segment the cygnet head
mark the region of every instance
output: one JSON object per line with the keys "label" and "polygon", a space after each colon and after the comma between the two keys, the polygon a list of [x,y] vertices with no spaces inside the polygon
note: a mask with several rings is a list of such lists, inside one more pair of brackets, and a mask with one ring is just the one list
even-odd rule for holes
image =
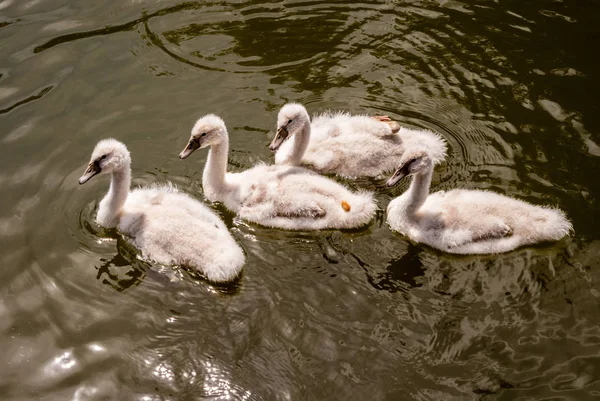
{"label": "cygnet head", "polygon": [[179,159],[185,159],[196,150],[210,146],[219,144],[227,139],[227,133],[224,121],[219,117],[213,114],[209,114],[200,118],[195,124],[192,129],[190,138],[188,143],[184,149],[179,155]]}
{"label": "cygnet head", "polygon": [[306,124],[310,124],[310,118],[304,106],[297,103],[288,103],[282,107],[278,114],[277,127],[277,131],[275,137],[269,147],[271,151],[276,151],[287,138],[297,133]]}
{"label": "cygnet head", "polygon": [[131,162],[130,154],[126,146],[122,143],[114,139],[106,139],[100,141],[94,148],[89,164],[84,173],[79,179],[79,184],[84,184],[94,176],[101,173],[110,173],[128,168]]}
{"label": "cygnet head", "polygon": [[417,174],[428,171],[433,165],[432,160],[428,152],[424,150],[415,150],[406,152],[402,155],[399,166],[386,183],[389,188],[395,185],[404,177]]}

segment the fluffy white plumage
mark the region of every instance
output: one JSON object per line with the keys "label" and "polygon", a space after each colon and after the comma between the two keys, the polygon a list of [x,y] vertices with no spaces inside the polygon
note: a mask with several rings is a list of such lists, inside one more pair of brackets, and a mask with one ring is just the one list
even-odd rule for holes
{"label": "fluffy white plumage", "polygon": [[547,207],[536,206],[526,202],[488,191],[456,189],[428,194],[433,170],[433,162],[426,150],[414,150],[403,155],[400,166],[388,181],[387,186],[395,185],[403,176],[413,175],[411,185],[407,191],[388,205],[387,220],[390,227],[415,241],[427,244],[442,251],[459,254],[489,254],[506,252],[522,246],[542,242],[559,240],[572,230],[572,225],[561,210]]}
{"label": "fluffy white plumage", "polygon": [[373,218],[376,208],[372,194],[367,192],[353,192],[344,186],[332,180],[300,167],[268,165],[261,164],[240,173],[227,173],[227,164],[229,140],[226,127],[222,119],[212,114],[200,118],[193,127],[188,145],[180,154],[180,158],[184,159],[197,149],[211,146],[203,175],[203,185],[204,193],[209,200],[221,202],[243,219],[266,226],[295,230],[344,229],[359,227],[366,224]]}
{"label": "fluffy white plumage", "polygon": [[162,264],[171,265],[186,265],[197,269],[211,282],[227,282],[238,276],[245,261],[244,253],[231,235],[223,222],[213,211],[203,204],[178,190],[171,183],[161,186],[155,185],[130,191],[131,175],[130,165],[131,161],[129,152],[124,144],[114,139],[101,140],[96,146],[86,171],[79,181],[81,185],[86,182],[93,176],[100,173],[110,173],[112,177],[109,191],[100,203],[96,219],[99,224],[107,228],[116,228],[128,237],[133,244],[142,251],[144,257]]}
{"label": "fluffy white plumage", "polygon": [[346,178],[367,177],[376,177],[395,169],[397,161],[406,150],[417,146],[428,149],[435,164],[444,160],[446,153],[446,143],[442,137],[432,131],[401,128],[396,123],[364,115],[352,115],[343,112],[329,113],[314,116],[312,123],[304,106],[294,103],[290,103],[283,106],[278,115],[277,127],[278,131],[270,148],[277,151],[275,158],[275,164],[304,165],[318,172],[327,174],[332,173]]}

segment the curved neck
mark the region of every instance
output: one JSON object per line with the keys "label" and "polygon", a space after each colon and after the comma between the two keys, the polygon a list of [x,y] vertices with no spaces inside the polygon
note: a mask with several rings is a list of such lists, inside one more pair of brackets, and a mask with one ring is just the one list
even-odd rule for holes
{"label": "curved neck", "polygon": [[407,200],[406,207],[406,213],[411,214],[416,213],[426,200],[428,196],[433,172],[433,167],[431,166],[430,168],[413,176],[411,184],[405,195]]}
{"label": "curved neck", "polygon": [[111,184],[108,192],[101,202],[101,209],[98,214],[98,222],[105,227],[110,228],[115,227],[118,223],[119,217],[123,206],[127,199],[131,182],[131,172],[130,165],[128,162],[124,167],[119,170],[113,171],[111,178]]}
{"label": "curved neck", "polygon": [[307,117],[299,130],[294,134],[294,142],[293,146],[292,151],[287,162],[291,165],[296,166],[301,164],[301,161],[307,148],[310,140],[311,130],[310,121]]}
{"label": "curved neck", "polygon": [[210,192],[219,191],[225,189],[225,176],[227,172],[228,154],[228,147],[229,147],[227,135],[225,137],[221,143],[212,145],[209,151],[208,156],[203,174],[203,185],[205,192]]}

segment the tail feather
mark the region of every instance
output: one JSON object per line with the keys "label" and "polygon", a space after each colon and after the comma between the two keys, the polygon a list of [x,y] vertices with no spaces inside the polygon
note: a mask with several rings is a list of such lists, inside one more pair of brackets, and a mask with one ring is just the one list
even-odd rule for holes
{"label": "tail feather", "polygon": [[531,231],[527,237],[531,242],[548,241],[556,241],[570,234],[573,230],[572,224],[563,211],[557,208],[544,208],[543,212],[533,218],[529,225]]}
{"label": "tail feather", "polygon": [[[374,200],[372,193],[364,191],[356,193],[352,201],[342,201],[342,208],[345,214],[342,218],[347,221],[348,227],[355,227],[369,223],[374,216],[377,206]],[[348,207],[344,207],[345,203]]]}

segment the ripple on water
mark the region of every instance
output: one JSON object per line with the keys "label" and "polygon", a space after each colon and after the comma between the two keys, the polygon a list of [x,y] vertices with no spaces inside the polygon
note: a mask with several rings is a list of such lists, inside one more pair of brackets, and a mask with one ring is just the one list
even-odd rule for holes
{"label": "ripple on water", "polygon": [[[153,45],[164,51],[166,55],[191,67],[212,70],[242,73],[290,70],[306,64],[315,64],[324,54],[328,46],[325,41],[315,40],[314,31],[309,31],[306,23],[308,16],[301,18],[290,18],[282,14],[283,9],[293,15],[294,8],[268,5],[263,6],[235,7],[227,11],[209,6],[201,10],[184,10],[179,13],[167,15],[145,24],[145,34]],[[321,21],[319,29],[330,31],[333,26],[340,24],[343,15],[325,7],[317,7],[309,21]],[[320,24],[310,23],[312,29]],[[318,50],[319,45],[323,50]]]}
{"label": "ripple on water", "polygon": [[[137,166],[136,184],[169,178],[201,198],[198,167],[175,167],[167,162],[155,165],[175,135],[160,136],[160,122],[179,130],[196,107],[229,113],[233,136],[230,168],[242,170],[271,155],[257,143],[274,124],[276,111],[287,100],[302,100],[313,114],[328,108],[389,115],[405,125],[436,130],[449,141],[448,161],[435,170],[434,189],[471,186],[527,195],[532,201],[567,202],[566,188],[587,198],[580,215],[589,220],[594,203],[594,184],[577,173],[582,156],[599,156],[590,118],[559,93],[592,75],[552,43],[546,20],[576,21],[561,3],[538,7],[417,1],[380,4],[298,1],[281,3],[260,1],[227,4],[188,2],[144,12],[138,1],[86,9],[49,2],[0,3],[36,14],[1,29],[10,39],[0,45],[8,56],[1,72],[0,107],[6,128],[0,139],[9,157],[0,158],[2,195],[8,206],[0,216],[0,235],[11,243],[1,257],[3,284],[0,295],[1,392],[13,398],[174,400],[204,398],[229,399],[367,399],[460,400],[570,397],[580,399],[597,395],[600,335],[598,328],[598,245],[565,241],[551,247],[533,247],[495,257],[452,257],[410,242],[387,228],[382,211],[369,227],[353,232],[289,233],[245,223],[219,205],[214,206],[243,245],[248,257],[242,280],[231,289],[212,286],[183,270],[139,261],[139,252],[114,232],[103,230],[94,223],[97,202],[106,191],[106,181],[75,190],[84,161],[78,152],[100,132],[114,132],[138,144],[150,167]],[[377,192],[381,209],[407,186]],[[29,28],[27,34],[12,35],[21,26]],[[15,154],[32,156],[13,163]],[[548,61],[537,57],[548,49]]]}

